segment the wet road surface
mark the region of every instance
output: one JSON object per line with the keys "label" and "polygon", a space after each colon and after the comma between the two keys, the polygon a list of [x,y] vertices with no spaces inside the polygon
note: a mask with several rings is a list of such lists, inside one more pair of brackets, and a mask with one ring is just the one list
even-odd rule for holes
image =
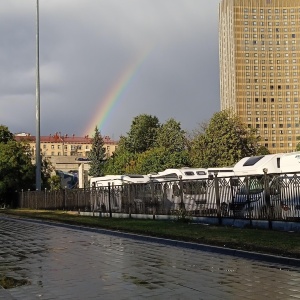
{"label": "wet road surface", "polygon": [[75,229],[58,226],[0,217],[0,276],[7,276],[17,279],[26,279],[28,284],[5,290],[0,290],[0,299],[112,299],[268,299],[300,299],[300,268],[275,264],[218,254],[142,241],[84,230]]}

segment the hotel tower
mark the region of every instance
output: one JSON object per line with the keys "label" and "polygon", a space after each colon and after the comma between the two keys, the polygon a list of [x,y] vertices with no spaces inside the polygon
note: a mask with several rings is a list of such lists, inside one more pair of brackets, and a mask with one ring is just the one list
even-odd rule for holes
{"label": "hotel tower", "polygon": [[299,118],[300,104],[300,0],[221,0],[219,7],[219,48],[220,70],[220,87],[221,109],[231,108],[248,127],[256,128],[261,140],[261,145],[266,146],[271,153],[286,152],[294,151],[298,142],[296,138],[300,136]]}

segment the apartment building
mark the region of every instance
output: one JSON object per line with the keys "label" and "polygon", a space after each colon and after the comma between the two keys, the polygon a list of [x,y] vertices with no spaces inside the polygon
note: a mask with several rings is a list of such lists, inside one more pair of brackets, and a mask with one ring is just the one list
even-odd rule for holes
{"label": "apartment building", "polygon": [[294,151],[298,142],[297,138],[300,134],[299,122],[300,72],[300,0],[222,0],[219,5],[219,48],[220,70],[220,90],[221,110],[231,108],[248,127],[256,128],[261,138],[261,145],[266,146],[271,153],[286,152]]}
{"label": "apartment building", "polygon": [[[60,133],[57,133],[46,136],[40,136],[40,147],[41,153],[44,157],[48,157],[56,170],[61,170],[67,172],[71,170],[77,170],[80,164],[87,163],[87,159],[88,153],[92,147],[92,138],[88,136],[80,137],[73,135],[61,135]],[[36,137],[27,133],[19,133],[15,135],[15,139],[19,141],[25,141],[29,143],[31,149],[33,154],[33,158],[35,158],[36,148]],[[103,136],[104,143],[104,147],[106,152],[106,157],[110,157],[115,151],[118,145],[118,142],[113,140],[108,136]]]}

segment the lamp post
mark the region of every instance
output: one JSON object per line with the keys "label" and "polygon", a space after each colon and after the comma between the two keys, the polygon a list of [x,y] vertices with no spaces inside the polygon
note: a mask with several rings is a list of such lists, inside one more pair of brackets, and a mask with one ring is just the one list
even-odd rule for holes
{"label": "lamp post", "polygon": [[41,164],[40,145],[40,84],[39,63],[39,0],[36,0],[36,190],[41,190]]}

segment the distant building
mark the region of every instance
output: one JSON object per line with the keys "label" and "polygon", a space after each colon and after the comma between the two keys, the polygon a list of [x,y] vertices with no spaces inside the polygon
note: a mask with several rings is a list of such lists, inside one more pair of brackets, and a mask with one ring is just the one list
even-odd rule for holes
{"label": "distant building", "polygon": [[219,44],[220,66],[220,87],[221,109],[232,108],[247,126],[255,128],[261,137],[261,145],[265,146],[273,153],[294,151],[298,142],[297,138],[300,134],[299,122],[300,102],[300,0],[221,0],[219,8]]}
{"label": "distant building", "polygon": [[[92,147],[92,140],[89,136],[79,137],[72,135],[63,135],[56,133],[53,135],[45,136],[41,136],[40,139],[41,153],[44,157],[48,157],[55,168],[57,170],[68,172],[72,170],[78,170],[78,166],[83,163],[84,164],[88,164],[87,156]],[[14,138],[18,141],[25,141],[29,143],[31,149],[33,154],[33,158],[35,158],[36,148],[36,138],[28,133],[17,133]],[[109,136],[103,136],[104,146],[106,153],[107,158],[111,156],[114,153],[118,146],[118,142],[111,140]]]}

